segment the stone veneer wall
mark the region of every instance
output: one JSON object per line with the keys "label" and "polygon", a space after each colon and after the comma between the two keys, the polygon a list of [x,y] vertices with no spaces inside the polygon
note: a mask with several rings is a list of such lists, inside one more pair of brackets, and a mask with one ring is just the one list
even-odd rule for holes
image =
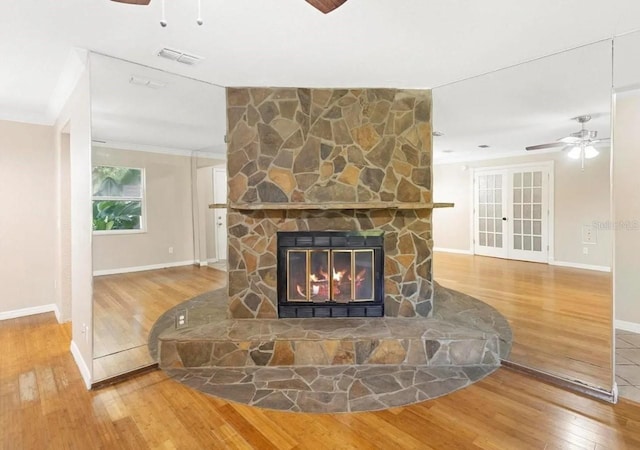
{"label": "stone veneer wall", "polygon": [[[228,216],[229,258],[229,316],[233,318],[277,318],[276,253],[276,231],[319,230],[365,230],[380,229],[385,231],[385,315],[408,317],[428,316],[432,314],[431,237],[431,209],[396,209],[397,205],[431,201],[431,92],[426,90],[362,89],[228,88],[227,92],[229,200],[231,204]],[[295,210],[295,203],[334,203],[336,210]],[[348,209],[348,203],[368,204],[372,202],[389,204],[389,209]],[[279,210],[242,210],[243,203],[253,206],[283,204]]]}

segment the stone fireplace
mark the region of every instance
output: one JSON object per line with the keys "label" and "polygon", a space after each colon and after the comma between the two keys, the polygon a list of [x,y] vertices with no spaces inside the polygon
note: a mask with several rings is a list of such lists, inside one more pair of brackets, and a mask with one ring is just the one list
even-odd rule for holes
{"label": "stone fireplace", "polygon": [[[381,249],[383,278],[376,273],[371,283],[382,291],[379,299],[331,298],[311,317],[384,313],[392,317],[427,317],[432,314],[431,233],[431,92],[423,90],[366,89],[228,88],[227,93],[229,204],[228,225],[229,247],[229,318],[277,318],[279,310],[286,317],[309,317],[308,304],[313,303],[309,289],[322,290],[320,284],[313,286],[305,277],[293,303],[304,303],[293,308],[279,308],[279,299],[287,290],[286,279],[278,275],[278,266],[286,265],[286,254],[278,250],[278,237],[293,232],[317,233],[338,232],[385,235]],[[310,264],[313,258],[327,258],[328,263],[340,263],[341,258],[365,260],[368,256],[329,252],[324,257],[301,244],[300,253],[291,255]],[[352,284],[359,274],[352,273]],[[353,245],[344,249],[352,252]]]}
{"label": "stone fireplace", "polygon": [[[511,347],[511,332],[505,319],[494,308],[431,282],[431,208],[452,204],[431,204],[431,92],[382,89],[341,90],[244,88],[227,90],[229,143],[228,286],[184,302],[166,313],[161,321],[166,329],[158,338],[159,365],[173,378],[212,395],[255,406],[286,411],[323,412],[348,412],[384,409],[430,399],[469,385],[497,369]],[[187,308],[190,326],[176,329],[176,316]],[[224,319],[217,305],[229,305]]]}

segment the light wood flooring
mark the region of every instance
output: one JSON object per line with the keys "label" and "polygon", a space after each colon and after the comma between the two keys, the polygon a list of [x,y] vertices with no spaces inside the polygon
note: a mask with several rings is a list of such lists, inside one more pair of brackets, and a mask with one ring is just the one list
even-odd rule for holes
{"label": "light wood flooring", "polygon": [[640,406],[625,400],[614,406],[542,383],[532,378],[504,369],[467,388],[444,397],[411,406],[376,412],[344,414],[313,414],[274,412],[231,403],[210,397],[170,380],[160,370],[96,391],[86,391],[69,351],[70,324],[59,325],[50,313],[0,322],[0,448],[10,450],[33,449],[255,449],[477,449],[640,449]]}
{"label": "light wood flooring", "polygon": [[506,317],[512,328],[514,336],[512,353],[509,359],[523,365],[610,390],[612,386],[612,319],[611,274],[602,272],[569,268],[495,258],[436,252],[433,259],[434,279],[444,286],[473,296],[495,307]]}
{"label": "light wood flooring", "polygon": [[203,293],[224,286],[226,282],[226,273],[209,267],[184,266],[157,270],[95,277],[93,286],[94,312],[94,380],[100,380],[124,373],[153,363],[147,351],[147,339],[152,326],[163,313],[177,304]]}

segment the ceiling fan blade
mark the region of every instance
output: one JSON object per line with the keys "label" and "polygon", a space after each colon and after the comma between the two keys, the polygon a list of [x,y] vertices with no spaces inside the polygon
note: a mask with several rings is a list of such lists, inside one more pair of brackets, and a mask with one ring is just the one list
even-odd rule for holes
{"label": "ceiling fan blade", "polygon": [[151,0],[113,0],[111,1],[122,3],[134,5],[145,5],[143,6],[149,5],[150,1]]}
{"label": "ceiling fan blade", "polygon": [[346,2],[348,0],[306,0],[308,3],[323,13],[326,14],[336,9]]}
{"label": "ceiling fan blade", "polygon": [[565,144],[576,144],[581,142],[582,140],[581,138],[573,136],[569,136],[559,139],[559,141]]}
{"label": "ceiling fan blade", "polygon": [[539,150],[558,147],[563,147],[567,145],[563,142],[555,142],[553,143],[543,144],[525,147],[525,150],[530,151],[535,150]]}

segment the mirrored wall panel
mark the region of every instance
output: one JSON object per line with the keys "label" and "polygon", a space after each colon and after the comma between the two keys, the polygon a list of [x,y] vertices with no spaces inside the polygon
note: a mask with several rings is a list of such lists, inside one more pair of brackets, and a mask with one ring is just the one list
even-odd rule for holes
{"label": "mirrored wall panel", "polygon": [[513,330],[514,345],[509,359],[514,363],[611,392],[613,387],[612,364],[612,236],[605,225],[611,221],[610,158],[611,134],[612,42],[605,41],[434,89],[434,200],[455,202],[455,208],[434,210],[434,279],[444,286],[465,292],[490,304],[506,316]]}
{"label": "mirrored wall panel", "polygon": [[215,244],[216,220],[214,210],[209,208],[214,196],[214,172],[224,166],[225,92],[222,88],[106,56],[91,54],[92,103],[92,175],[94,306],[94,380],[98,382],[154,363],[146,345],[150,330],[159,316],[179,303],[224,285],[227,275],[211,267],[226,257]]}

